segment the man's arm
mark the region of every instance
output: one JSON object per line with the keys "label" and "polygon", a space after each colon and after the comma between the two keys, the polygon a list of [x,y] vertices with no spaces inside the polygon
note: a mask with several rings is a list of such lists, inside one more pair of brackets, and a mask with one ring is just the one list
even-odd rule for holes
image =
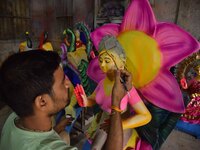
{"label": "man's arm", "polygon": [[110,126],[107,139],[105,147],[105,150],[112,150],[110,149],[117,150],[122,150],[123,148],[122,149],[123,141],[123,134],[122,127],[121,116],[120,112],[118,112],[114,110],[112,110],[111,114],[112,114],[110,118]]}
{"label": "man's arm", "polygon": [[[115,83],[113,87],[112,94],[112,104],[111,108],[110,125],[107,140],[105,146],[105,150],[112,150],[110,149],[118,150],[122,150],[123,148],[123,134],[121,116],[120,103],[122,99],[127,92],[124,87],[124,86],[126,86],[126,89],[131,89],[132,85],[132,79],[131,74],[126,71],[116,71],[115,76]],[[124,79],[125,85],[121,84],[123,83],[120,82],[122,77],[126,77]]]}

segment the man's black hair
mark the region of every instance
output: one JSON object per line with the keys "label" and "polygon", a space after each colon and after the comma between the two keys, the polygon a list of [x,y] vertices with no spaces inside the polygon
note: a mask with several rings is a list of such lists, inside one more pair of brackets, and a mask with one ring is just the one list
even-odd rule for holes
{"label": "man's black hair", "polygon": [[52,94],[52,88],[54,81],[53,75],[55,71],[59,66],[60,62],[60,58],[58,54],[54,52],[52,52],[41,50],[33,50],[24,52],[13,54],[4,61],[0,69],[0,85],[1,99],[16,112],[17,115],[21,117],[29,116],[33,114],[33,104],[36,97],[42,94]]}

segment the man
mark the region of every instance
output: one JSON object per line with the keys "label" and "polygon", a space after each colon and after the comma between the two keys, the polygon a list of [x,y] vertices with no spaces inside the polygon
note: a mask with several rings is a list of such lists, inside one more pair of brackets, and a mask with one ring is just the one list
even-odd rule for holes
{"label": "man", "polygon": [[[77,149],[66,144],[55,131],[61,132],[67,123],[66,119],[60,123],[55,127],[56,131],[52,128],[52,123],[51,118],[69,103],[68,97],[69,81],[66,77],[60,65],[60,59],[57,53],[38,50],[29,51],[15,54],[4,61],[0,69],[0,90],[2,98],[6,104],[11,107],[14,112],[8,118],[3,128],[1,137],[0,146],[0,150],[37,150],[41,149],[46,150],[46,149],[59,150],[73,150]],[[120,150],[122,149],[123,138],[120,112],[115,109],[112,109],[111,122],[107,141],[105,146],[107,150],[111,149]],[[120,75],[127,75],[127,82],[132,83],[128,80],[132,79],[127,72],[117,72],[116,74],[116,78],[115,85],[113,89],[112,100],[112,104],[118,107],[123,96],[124,96],[125,92],[124,88],[120,81]]]}

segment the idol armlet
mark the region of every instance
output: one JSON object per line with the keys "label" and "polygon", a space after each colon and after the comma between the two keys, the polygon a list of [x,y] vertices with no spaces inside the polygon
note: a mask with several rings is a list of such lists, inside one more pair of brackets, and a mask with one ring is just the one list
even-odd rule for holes
{"label": "idol armlet", "polygon": [[74,89],[74,93],[76,97],[78,103],[80,107],[85,107],[84,101],[81,95],[85,95],[85,92],[82,86],[82,85],[77,84],[75,88]]}
{"label": "idol armlet", "polygon": [[137,102],[141,101],[141,99],[136,90],[133,86],[132,89],[129,91],[127,91],[127,95],[125,96],[128,100],[129,104],[132,106],[136,104]]}

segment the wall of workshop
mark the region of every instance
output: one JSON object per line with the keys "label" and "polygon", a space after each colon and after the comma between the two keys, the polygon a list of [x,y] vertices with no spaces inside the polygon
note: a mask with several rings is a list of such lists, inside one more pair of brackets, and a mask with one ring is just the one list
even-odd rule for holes
{"label": "wall of workshop", "polygon": [[[164,22],[170,22],[175,23],[189,32],[199,40],[200,40],[200,0],[154,0],[152,7],[156,16],[157,21]],[[58,1],[54,0],[29,0],[31,23],[30,21],[29,31],[33,40],[34,47],[38,47],[38,40],[41,33],[44,30],[49,32],[49,39],[52,43],[54,48],[58,50],[61,40],[62,30],[60,26],[58,11],[60,9],[57,5]],[[78,22],[82,21],[86,22],[91,29],[93,28],[94,6],[94,0],[70,0],[73,2],[71,7],[72,11],[71,13],[73,19],[69,24],[73,25]],[[17,37],[14,39],[0,39],[0,63],[10,54],[18,51],[19,43],[24,39]],[[19,1],[15,0],[13,1]]]}

